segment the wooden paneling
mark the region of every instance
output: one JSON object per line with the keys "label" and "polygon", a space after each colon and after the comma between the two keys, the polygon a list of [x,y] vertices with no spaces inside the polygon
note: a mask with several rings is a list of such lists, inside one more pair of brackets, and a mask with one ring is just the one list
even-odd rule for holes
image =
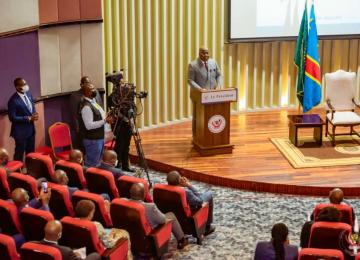
{"label": "wooden paneling", "polygon": [[39,0],[39,16],[40,24],[54,23],[58,22],[58,0]]}
{"label": "wooden paneling", "polygon": [[80,20],[80,1],[78,0],[58,0],[58,13],[59,21],[67,21]]}
{"label": "wooden paneling", "polygon": [[93,19],[102,19],[102,0],[80,0],[80,17],[82,20]]}

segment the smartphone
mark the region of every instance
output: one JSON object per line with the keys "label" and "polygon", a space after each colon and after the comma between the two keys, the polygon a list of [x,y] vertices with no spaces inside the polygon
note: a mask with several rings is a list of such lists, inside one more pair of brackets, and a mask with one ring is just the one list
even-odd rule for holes
{"label": "smartphone", "polygon": [[46,181],[44,181],[41,183],[42,189],[44,192],[45,193],[49,192],[48,191],[48,182]]}

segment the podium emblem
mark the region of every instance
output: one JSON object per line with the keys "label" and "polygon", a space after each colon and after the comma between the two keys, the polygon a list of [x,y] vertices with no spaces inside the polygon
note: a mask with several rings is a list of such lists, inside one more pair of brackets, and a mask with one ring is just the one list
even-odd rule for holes
{"label": "podium emblem", "polygon": [[211,117],[208,122],[208,127],[209,131],[216,134],[217,133],[219,133],[223,131],[226,125],[226,121],[224,117],[221,115],[215,115]]}

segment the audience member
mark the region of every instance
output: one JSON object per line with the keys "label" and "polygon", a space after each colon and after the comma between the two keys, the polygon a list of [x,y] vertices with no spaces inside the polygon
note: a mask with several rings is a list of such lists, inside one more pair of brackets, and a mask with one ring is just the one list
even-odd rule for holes
{"label": "audience member", "polygon": [[131,186],[130,192],[131,200],[140,203],[144,206],[146,218],[150,225],[153,230],[160,225],[165,224],[166,220],[172,220],[172,232],[176,239],[178,244],[177,247],[178,249],[182,249],[188,244],[188,240],[185,236],[183,231],[174,213],[170,212],[163,214],[157,207],[154,203],[150,203],[144,202],[144,187],[142,183],[136,183]]}
{"label": "audience member", "polygon": [[256,248],[255,253],[254,260],[298,260],[298,248],[293,245],[289,245],[288,233],[288,229],[286,225],[282,223],[277,223],[272,227],[271,234],[272,238],[271,241],[266,241],[258,242]]}
{"label": "audience member", "polygon": [[76,217],[81,218],[79,219],[91,221],[94,223],[97,229],[98,235],[100,239],[106,248],[112,248],[116,244],[119,239],[125,238],[128,240],[129,244],[128,259],[132,259],[132,256],[130,242],[130,236],[126,230],[114,228],[110,229],[105,229],[102,224],[96,221],[92,221],[95,212],[95,205],[92,201],[88,200],[80,200],[77,204],[75,208],[75,213]]}
{"label": "audience member", "polygon": [[[315,221],[335,222],[339,222],[341,218],[341,213],[337,208],[333,207],[326,207],[321,210],[320,211]],[[305,248],[309,247],[308,246],[310,237],[311,227],[314,222],[313,220],[309,221],[305,222],[302,228],[300,238],[300,247]]]}
{"label": "audience member", "polygon": [[14,138],[15,142],[15,149],[14,160],[23,161],[24,152],[27,154],[35,151],[35,129],[34,122],[38,120],[39,116],[35,109],[35,106],[33,98],[29,90],[29,87],[26,82],[23,78],[17,78],[14,80],[14,84],[16,91],[11,97],[8,102],[8,112],[9,120],[12,122],[10,136]]}
{"label": "audience member", "polygon": [[6,166],[9,160],[9,156],[8,151],[4,148],[0,148],[0,168],[4,168],[4,169],[6,172],[8,176],[11,172],[10,169],[9,170]]}
{"label": "audience member", "polygon": [[82,151],[78,149],[72,149],[69,155],[69,161],[81,165],[83,169],[83,173],[85,174],[88,167],[84,165],[84,159]]}
{"label": "audience member", "polygon": [[[51,246],[57,248],[60,252],[62,256],[62,260],[79,260],[83,259],[78,254],[73,252],[71,248],[64,246],[58,244],[58,240],[61,238],[62,232],[62,225],[60,221],[56,220],[52,220],[47,223],[44,230],[45,230],[45,236],[43,240],[39,242],[41,244]],[[100,260],[101,258],[99,254],[97,253],[90,253],[86,258],[86,260]]]}
{"label": "audience member", "polygon": [[209,202],[209,211],[208,218],[206,226],[205,235],[206,236],[214,232],[216,227],[212,226],[213,218],[213,198],[211,190],[204,193],[198,192],[195,187],[192,186],[186,178],[181,176],[177,171],[173,171],[167,174],[167,181],[169,185],[176,186],[181,186],[185,188],[187,201],[192,211],[194,211],[202,207],[204,202]]}
{"label": "audience member", "polygon": [[[83,76],[80,81],[80,89],[77,91],[72,93],[70,97],[70,109],[73,116],[73,124],[75,128],[76,129],[71,129],[73,130],[75,139],[74,146],[75,147],[79,149],[83,150],[82,137],[81,133],[79,129],[79,124],[78,117],[80,104],[83,102],[83,87],[87,84],[92,83],[89,77],[87,76]],[[96,93],[96,97],[95,98],[97,103],[102,107],[103,107],[103,102],[97,89],[95,89]]]}
{"label": "audience member", "polygon": [[84,98],[80,105],[79,122],[79,130],[82,134],[83,139],[83,143],[85,150],[85,165],[89,167],[94,167],[98,165],[104,148],[105,127],[106,123],[113,121],[111,117],[107,116],[101,106],[97,103],[95,99],[96,93],[94,86],[91,84],[86,84],[82,87]]}
{"label": "audience member", "polygon": [[117,153],[115,151],[111,150],[105,150],[102,157],[102,160],[99,166],[97,167],[100,169],[106,170],[111,172],[113,175],[115,182],[117,182],[118,178],[124,175],[125,175],[122,171],[121,169],[117,168],[116,167],[118,163],[117,157]]}
{"label": "audience member", "polygon": [[18,216],[19,215],[22,209],[26,207],[30,207],[43,210],[50,211],[49,205],[49,201],[51,196],[51,189],[49,188],[47,193],[46,193],[41,189],[40,193],[38,197],[31,200],[29,200],[29,196],[27,191],[25,189],[21,188],[17,188],[13,190],[11,194],[11,198],[14,203],[17,207]]}

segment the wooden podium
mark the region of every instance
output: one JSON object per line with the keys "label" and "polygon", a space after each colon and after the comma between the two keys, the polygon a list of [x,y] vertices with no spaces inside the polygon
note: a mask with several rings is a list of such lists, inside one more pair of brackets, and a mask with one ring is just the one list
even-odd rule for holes
{"label": "wooden podium", "polygon": [[190,94],[194,107],[195,129],[193,131],[193,144],[195,149],[203,156],[205,156],[217,154],[232,153],[233,145],[230,144],[230,102],[237,102],[237,89],[233,88],[218,90],[204,90],[206,89],[199,90],[192,87]]}

